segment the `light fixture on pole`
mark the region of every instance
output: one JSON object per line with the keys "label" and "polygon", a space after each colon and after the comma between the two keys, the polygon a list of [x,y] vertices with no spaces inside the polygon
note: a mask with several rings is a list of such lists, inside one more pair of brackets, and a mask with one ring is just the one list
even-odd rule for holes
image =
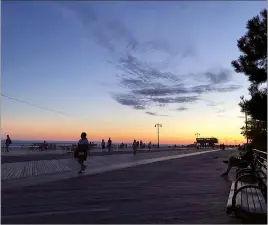
{"label": "light fixture on pole", "polygon": [[159,147],[159,135],[160,131],[159,133],[160,129],[158,128],[162,127],[162,124],[157,123],[156,125],[155,123],[155,127],[157,127],[157,131],[158,143],[158,149]]}
{"label": "light fixture on pole", "polygon": [[196,147],[197,149],[198,147],[198,145],[197,140],[199,136],[200,138],[200,133],[195,133],[196,139],[196,145],[195,143]]}

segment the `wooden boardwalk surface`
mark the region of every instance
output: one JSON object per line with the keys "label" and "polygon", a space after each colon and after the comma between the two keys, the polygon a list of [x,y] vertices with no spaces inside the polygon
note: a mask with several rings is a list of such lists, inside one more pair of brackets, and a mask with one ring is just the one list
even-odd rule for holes
{"label": "wooden boardwalk surface", "polygon": [[[74,171],[75,172],[80,168],[76,160],[75,161],[71,155],[67,158],[61,159],[41,160],[18,162],[7,163],[1,164],[2,177],[1,175],[2,181],[14,180],[16,179],[33,177],[50,174],[55,174]],[[165,157],[170,156],[182,155],[186,151],[174,152],[162,152],[144,153],[134,156],[131,154],[120,154],[103,156],[99,156],[89,157],[86,163],[89,171],[104,168],[108,168],[112,166],[121,165],[125,167],[129,164],[139,163],[143,160],[150,160],[153,158]],[[187,153],[196,153],[196,150],[188,150]]]}
{"label": "wooden boardwalk surface", "polygon": [[1,171],[1,179],[2,181],[7,180],[30,177],[35,176],[46,174],[50,174],[63,172],[72,171],[72,170],[69,166],[64,164],[62,160],[38,160],[40,161],[35,161],[21,162],[2,164]]}
{"label": "wooden boardwalk surface", "polygon": [[226,165],[220,162],[232,153],[221,151],[200,155],[165,161],[99,174],[58,181],[19,189],[2,190],[2,223],[30,223],[34,224],[43,223],[81,223],[85,224],[94,223],[177,223],[193,224],[198,223],[217,224],[240,223],[240,221],[225,214],[225,209],[232,180],[225,179],[220,176]]}

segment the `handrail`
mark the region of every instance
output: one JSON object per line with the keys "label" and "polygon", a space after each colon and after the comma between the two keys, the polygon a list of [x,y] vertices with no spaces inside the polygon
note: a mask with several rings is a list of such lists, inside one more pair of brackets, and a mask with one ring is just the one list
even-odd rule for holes
{"label": "handrail", "polygon": [[267,155],[267,152],[262,151],[255,149],[251,149],[254,151],[258,153],[264,154]]}
{"label": "handrail", "polygon": [[267,165],[266,165],[258,159],[257,158],[257,162],[262,166],[267,169]]}
{"label": "handrail", "polygon": [[258,157],[260,158],[264,161],[267,161],[267,159],[261,156]]}

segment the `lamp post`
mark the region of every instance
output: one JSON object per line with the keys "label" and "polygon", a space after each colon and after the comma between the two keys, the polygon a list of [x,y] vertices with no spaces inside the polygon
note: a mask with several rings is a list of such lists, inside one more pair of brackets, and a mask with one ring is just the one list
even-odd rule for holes
{"label": "lamp post", "polygon": [[245,121],[246,135],[247,145],[248,143],[248,127],[247,114],[245,104],[244,96],[241,96],[240,99],[242,100],[243,104],[243,106],[245,114]]}
{"label": "lamp post", "polygon": [[228,145],[228,138],[225,138],[225,145]]}
{"label": "lamp post", "polygon": [[195,133],[196,139],[196,148],[198,147],[197,144],[197,140],[199,136],[200,138],[200,133]]}
{"label": "lamp post", "polygon": [[155,123],[155,127],[157,127],[157,131],[158,143],[158,149],[159,147],[159,135],[160,131],[159,133],[160,129],[158,128],[162,127],[162,124],[157,123],[156,125]]}

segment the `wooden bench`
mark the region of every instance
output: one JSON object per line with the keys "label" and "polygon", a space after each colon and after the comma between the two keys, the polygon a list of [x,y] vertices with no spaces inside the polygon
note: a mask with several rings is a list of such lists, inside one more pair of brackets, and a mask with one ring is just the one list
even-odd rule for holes
{"label": "wooden bench", "polygon": [[265,198],[263,195],[261,188],[256,184],[258,183],[253,184],[245,183],[238,180],[237,181],[232,183],[232,185],[227,204],[226,211],[227,214],[233,213],[238,217],[246,219],[248,219],[251,217],[259,217],[263,219],[267,218],[267,206]]}
{"label": "wooden bench", "polygon": [[238,217],[249,220],[258,218],[262,220],[267,220],[267,194],[266,196],[267,188],[267,168],[264,163],[259,160],[258,154],[254,153],[254,159],[250,166],[246,168],[238,170],[236,174],[236,180],[232,184],[226,208],[226,214],[234,213]]}

